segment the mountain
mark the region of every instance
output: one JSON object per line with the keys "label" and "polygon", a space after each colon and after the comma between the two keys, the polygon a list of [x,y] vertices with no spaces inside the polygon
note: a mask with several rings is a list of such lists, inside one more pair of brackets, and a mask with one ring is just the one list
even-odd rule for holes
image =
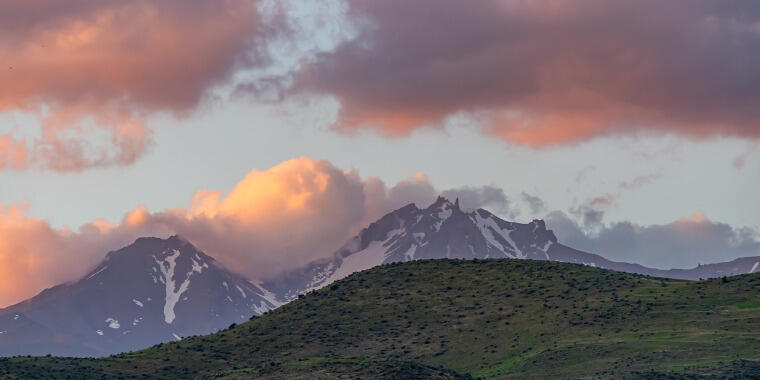
{"label": "mountain", "polygon": [[720,277],[753,272],[760,269],[760,257],[741,258],[731,262],[705,265],[686,270],[660,270],[633,264],[610,261],[601,256],[581,251],[562,245],[541,219],[525,224],[505,221],[483,209],[465,211],[445,198],[438,198],[435,203],[422,210],[412,203],[390,213],[363,230],[330,258],[315,261],[258,285],[228,271],[210,257],[177,236],[167,239],[141,238],[128,247],[109,253],[102,263],[76,282],[47,289],[32,299],[0,310],[0,355],[33,354],[53,354],[69,356],[98,356],[146,347],[152,344],[215,331],[293,300],[300,294],[326,286],[351,274],[383,264],[428,259],[474,259],[507,258],[565,262],[659,277],[689,279]]}
{"label": "mountain", "polygon": [[529,260],[441,260],[409,262],[380,266],[350,276],[242,324],[208,336],[194,337],[132,353],[93,360],[53,358],[0,358],[0,378],[20,379],[179,378],[269,379],[408,378],[511,378],[515,379],[580,378],[630,379],[635,378],[760,378],[757,349],[760,336],[760,273],[698,282],[653,278],[572,264]]}
{"label": "mountain", "polygon": [[247,321],[253,314],[258,315],[279,305],[267,291],[224,269],[219,263],[179,237],[174,236],[167,239],[141,238],[129,246],[109,253],[101,263],[78,281],[53,287],[26,301],[0,310],[0,355],[30,354],[34,355],[97,356],[132,350],[183,337],[214,332],[235,322]]}
{"label": "mountain", "polygon": [[599,255],[580,251],[560,244],[552,231],[547,229],[543,220],[535,220],[526,224],[505,221],[483,209],[465,211],[461,209],[457,200],[453,203],[440,196],[433,204],[421,210],[414,204],[409,204],[386,215],[363,230],[330,258],[314,261],[303,267],[266,282],[262,285],[276,294],[280,301],[290,301],[299,294],[327,285],[352,273],[383,264],[424,259],[458,258],[465,259],[510,258],[556,261],[581,264],[619,271],[661,277],[696,280],[702,278],[720,277],[754,272],[760,268],[760,257],[741,258],[728,263],[703,265],[693,269],[664,270],[645,267],[641,265],[611,261]]}

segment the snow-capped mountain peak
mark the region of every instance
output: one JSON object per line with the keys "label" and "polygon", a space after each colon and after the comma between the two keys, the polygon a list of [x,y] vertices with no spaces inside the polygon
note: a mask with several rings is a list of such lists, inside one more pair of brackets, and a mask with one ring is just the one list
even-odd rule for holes
{"label": "snow-capped mountain peak", "polygon": [[422,210],[414,204],[409,204],[384,216],[363,230],[330,258],[314,261],[297,270],[285,274],[263,285],[277,295],[279,300],[285,302],[304,292],[322,287],[358,271],[368,269],[380,264],[425,259],[442,259],[446,258],[475,259],[503,258],[545,260],[575,263],[620,271],[663,277],[695,279],[750,273],[760,270],[760,257],[739,258],[731,262],[705,265],[690,269],[674,269],[668,270],[649,268],[636,264],[615,262],[598,255],[577,250],[561,244],[543,220],[534,220],[528,223],[518,223],[504,220],[484,209],[462,210],[457,199],[453,202],[439,196],[434,203]]}
{"label": "snow-capped mountain peak", "polygon": [[[33,354],[58,353],[68,355],[96,355],[113,353],[192,335],[209,333],[274,308],[279,304],[269,292],[233,273],[180,237],[174,236],[167,239],[141,238],[129,246],[109,253],[102,262],[78,281],[48,289],[31,299],[0,311],[0,330],[6,331],[0,345],[0,354]],[[9,315],[19,315],[16,319],[8,318]],[[37,341],[30,341],[29,336],[36,337]]]}
{"label": "snow-capped mountain peak", "polygon": [[452,258],[472,259],[479,258],[520,258],[549,259],[549,251],[556,243],[556,237],[546,227],[543,221],[538,220],[525,224],[504,221],[484,209],[462,210],[457,199],[453,202],[443,197],[439,197],[434,203],[422,210],[412,203],[386,215],[360,232],[330,259],[316,261],[300,270],[289,273],[264,285],[286,300],[291,299],[301,292],[321,287],[355,272],[385,263],[400,262],[423,259]]}

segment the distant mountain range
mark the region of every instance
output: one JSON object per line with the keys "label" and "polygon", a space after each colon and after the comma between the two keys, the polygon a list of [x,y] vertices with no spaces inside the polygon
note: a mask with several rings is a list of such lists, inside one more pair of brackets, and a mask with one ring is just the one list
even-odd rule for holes
{"label": "distant mountain range", "polygon": [[412,203],[389,213],[363,230],[330,258],[307,263],[303,267],[259,284],[233,273],[180,237],[174,236],[168,239],[140,238],[130,246],[109,253],[97,267],[78,281],[53,287],[28,300],[0,310],[0,356],[23,354],[51,354],[65,356],[98,356],[132,350],[192,335],[207,334],[275,308],[306,292],[323,287],[352,273],[388,263],[447,258],[472,259],[507,258],[558,261],[653,276],[692,280],[750,273],[760,270],[760,257],[741,258],[730,262],[704,265],[691,269],[660,270],[633,264],[610,261],[596,254],[584,252],[562,245],[541,219],[525,224],[505,221],[483,209],[462,210],[457,202],[438,197],[435,203],[422,210]]}

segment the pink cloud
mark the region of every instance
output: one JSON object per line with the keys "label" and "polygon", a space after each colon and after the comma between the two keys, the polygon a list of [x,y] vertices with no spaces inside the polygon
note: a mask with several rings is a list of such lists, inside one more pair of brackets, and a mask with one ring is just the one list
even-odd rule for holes
{"label": "pink cloud", "polygon": [[760,136],[760,85],[756,79],[760,74],[760,34],[756,33],[760,15],[758,8],[743,2],[665,2],[652,0],[535,2],[515,0],[486,0],[474,4],[453,0],[435,2],[381,1],[350,1],[352,15],[360,30],[358,37],[321,56],[298,73],[292,92],[310,92],[334,95],[341,103],[340,119],[335,127],[346,132],[368,127],[389,135],[406,135],[419,128],[440,126],[447,117],[464,113],[477,121],[484,133],[513,143],[537,147],[575,143],[599,136],[641,132],[678,134],[694,138],[729,136],[756,139]]}
{"label": "pink cloud", "polygon": [[748,158],[758,151],[760,149],[760,145],[755,143],[750,145],[745,151],[734,157],[732,161],[733,167],[740,170],[744,168],[747,162]]}
{"label": "pink cloud", "polygon": [[[532,2],[519,0],[486,0],[474,5],[455,0],[428,1],[346,1],[351,33],[331,34],[337,48],[312,49],[284,74],[265,78],[262,83],[240,84],[239,92],[265,92],[264,97],[279,88],[283,97],[307,93],[334,96],[342,105],[335,129],[348,133],[368,127],[389,136],[404,136],[421,127],[440,127],[449,116],[464,115],[473,119],[487,136],[533,147],[571,144],[601,136],[634,133],[673,133],[696,138],[732,136],[757,140],[760,109],[758,9],[745,2],[665,2],[653,0]],[[275,15],[261,15],[259,0],[188,0],[84,1],[63,5],[53,0],[5,1],[0,19],[0,112],[19,111],[38,115],[42,133],[25,141],[18,136],[0,136],[0,170],[35,168],[66,171],[133,163],[150,147],[150,129],[145,123],[147,116],[160,112],[182,117],[191,114],[216,86],[229,83],[233,74],[245,69],[267,67],[277,60],[268,54],[272,40],[293,47],[302,46],[306,27],[288,18],[289,6],[269,6]],[[315,23],[342,23],[334,14]]]}
{"label": "pink cloud", "polygon": [[[226,0],[204,1],[82,1],[64,6],[54,0],[30,1],[12,0],[4,5],[0,21],[0,83],[4,84],[0,96],[0,111],[17,110],[38,114],[42,121],[42,134],[30,141],[15,140],[15,145],[0,142],[0,165],[11,154],[15,160],[1,168],[22,169],[33,166],[60,171],[75,171],[91,167],[132,164],[145,150],[150,139],[149,129],[144,125],[144,116],[156,112],[169,112],[181,116],[193,110],[205,96],[209,88],[225,80],[235,68],[252,54],[250,48],[257,31],[258,20],[255,0],[232,1]],[[104,132],[108,136],[104,142],[93,136]],[[19,159],[20,151],[24,152],[24,160]]]}
{"label": "pink cloud", "polygon": [[0,134],[0,170],[7,169],[13,169],[18,170],[25,169],[28,165],[28,156],[26,147],[24,143],[15,139],[11,135],[5,134]]}

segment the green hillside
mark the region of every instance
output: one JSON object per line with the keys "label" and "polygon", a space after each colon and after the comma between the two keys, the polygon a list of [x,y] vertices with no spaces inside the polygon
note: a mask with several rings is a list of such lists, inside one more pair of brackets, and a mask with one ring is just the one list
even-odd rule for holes
{"label": "green hillside", "polygon": [[266,315],[219,333],[98,360],[47,358],[12,358],[0,360],[0,377],[12,378],[220,378],[233,379],[256,378],[466,378],[470,376],[488,378],[650,378],[695,375],[760,376],[760,274],[695,282],[657,279],[563,263],[522,260],[494,260],[478,261],[434,260],[382,266],[353,275],[329,287],[309,294]]}

